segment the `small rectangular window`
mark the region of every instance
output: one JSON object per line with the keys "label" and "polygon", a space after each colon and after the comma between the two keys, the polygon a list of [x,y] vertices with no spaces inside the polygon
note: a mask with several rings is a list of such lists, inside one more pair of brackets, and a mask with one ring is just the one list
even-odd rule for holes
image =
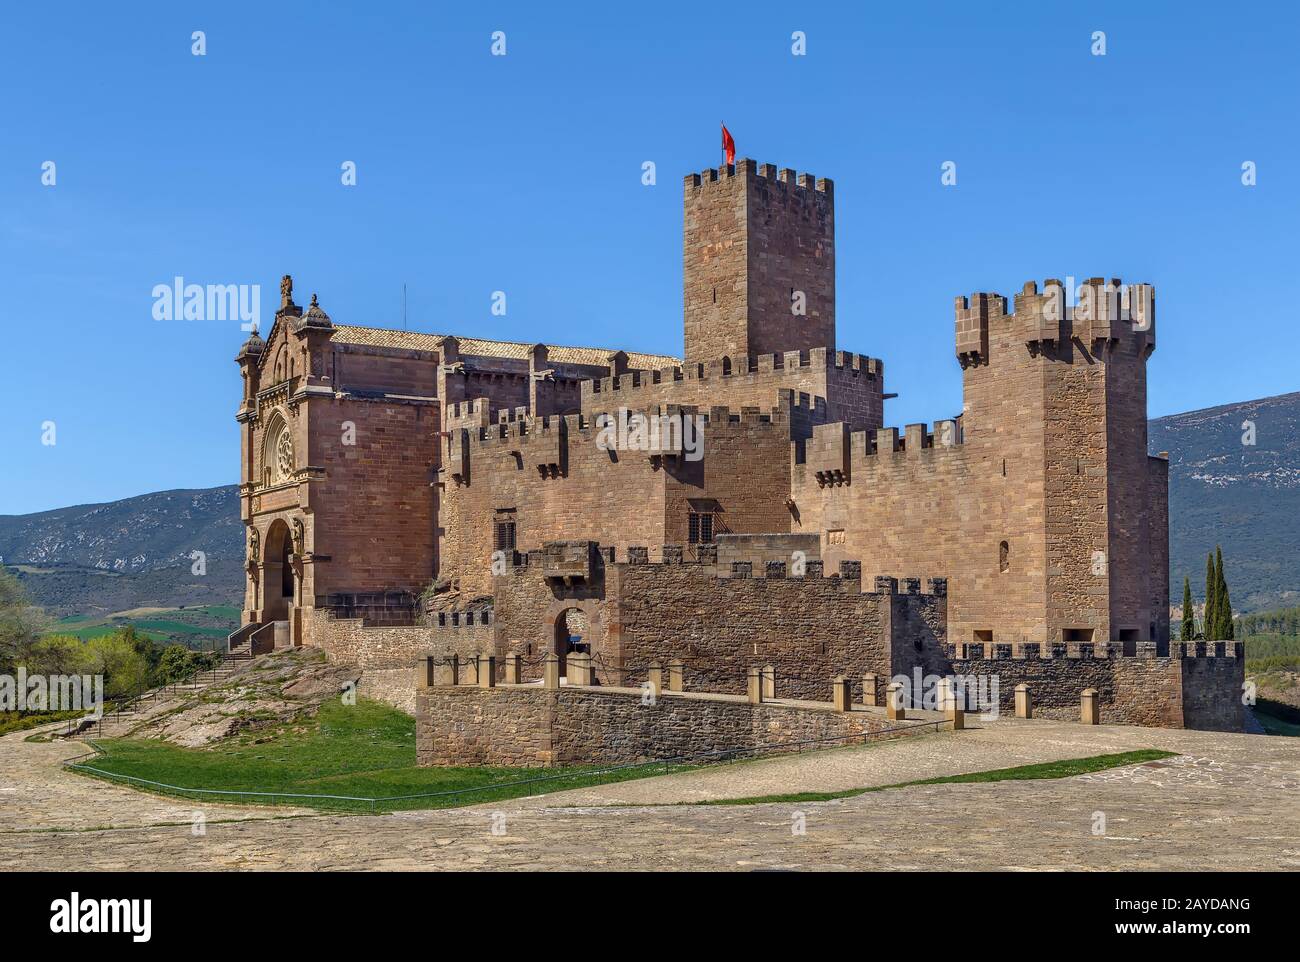
{"label": "small rectangular window", "polygon": [[513,551],[516,546],[516,523],[512,521],[497,521],[495,527],[494,546],[496,550],[505,551]]}
{"label": "small rectangular window", "polygon": [[693,544],[709,544],[713,542],[714,533],[713,514],[708,512],[690,512],[688,518],[688,543]]}

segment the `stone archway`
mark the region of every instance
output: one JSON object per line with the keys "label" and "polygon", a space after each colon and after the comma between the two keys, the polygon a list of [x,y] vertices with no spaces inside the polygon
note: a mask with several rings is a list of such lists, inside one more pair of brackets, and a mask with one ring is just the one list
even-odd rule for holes
{"label": "stone archway", "polygon": [[263,622],[290,620],[290,611],[295,602],[295,585],[292,558],[293,547],[291,533],[288,525],[283,519],[276,519],[269,527],[264,541],[261,589]]}
{"label": "stone archway", "polygon": [[601,655],[604,647],[599,603],[586,599],[579,601],[567,599],[553,602],[545,617],[544,629],[547,633],[548,650],[559,657],[561,677],[566,675],[567,655],[576,651],[581,651],[596,656]]}
{"label": "stone archway", "polygon": [[591,627],[589,620],[579,607],[571,607],[563,610],[556,619],[553,634],[553,651],[560,659],[560,672],[562,676],[566,675],[567,656],[571,653],[580,652],[591,653],[592,649]]}

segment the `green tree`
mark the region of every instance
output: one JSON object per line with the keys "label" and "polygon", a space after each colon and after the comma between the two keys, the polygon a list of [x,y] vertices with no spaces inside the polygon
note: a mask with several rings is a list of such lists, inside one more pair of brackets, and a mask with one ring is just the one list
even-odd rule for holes
{"label": "green tree", "polygon": [[1195,615],[1189,577],[1185,577],[1185,582],[1183,599],[1182,620],[1180,635],[1181,641],[1189,641],[1194,639],[1195,633]]}
{"label": "green tree", "polygon": [[77,636],[63,635],[41,637],[31,647],[23,662],[29,673],[39,673],[47,675],[74,675],[88,673],[90,661],[85,645]]}
{"label": "green tree", "polygon": [[133,639],[121,631],[91,639],[86,645],[89,662],[88,673],[104,675],[104,697],[114,700],[129,697],[142,692],[146,689],[149,676],[148,664],[145,658],[137,649]]}
{"label": "green tree", "polygon": [[5,568],[0,567],[0,673],[11,673],[16,665],[26,660],[41,631],[45,626],[45,620],[39,609],[32,606],[21,584],[16,577]]}
{"label": "green tree", "polygon": [[164,649],[160,657],[156,671],[156,675],[161,682],[166,684],[176,682],[188,677],[191,672],[193,660],[191,652],[183,646],[178,644],[173,644]]}
{"label": "green tree", "polygon": [[1203,631],[1201,635],[1203,639],[1210,640],[1215,624],[1215,597],[1217,585],[1217,576],[1214,564],[1214,556],[1212,552],[1207,554],[1206,587],[1206,599],[1202,622]]}
{"label": "green tree", "polygon": [[1229,591],[1224,572],[1221,546],[1216,546],[1216,615],[1217,621],[1215,641],[1225,641],[1234,639],[1234,630],[1232,609]]}

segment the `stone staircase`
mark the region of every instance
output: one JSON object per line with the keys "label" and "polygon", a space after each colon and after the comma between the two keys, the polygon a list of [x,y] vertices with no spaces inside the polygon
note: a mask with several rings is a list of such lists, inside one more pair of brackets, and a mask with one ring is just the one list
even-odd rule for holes
{"label": "stone staircase", "polygon": [[172,711],[188,698],[205,689],[222,683],[252,659],[251,644],[246,640],[223,654],[223,660],[212,669],[197,674],[188,681],[159,687],[145,692],[136,698],[112,711],[106,711],[101,719],[83,718],[69,722],[67,730],[54,733],[60,737],[91,739],[128,737],[149,720]]}

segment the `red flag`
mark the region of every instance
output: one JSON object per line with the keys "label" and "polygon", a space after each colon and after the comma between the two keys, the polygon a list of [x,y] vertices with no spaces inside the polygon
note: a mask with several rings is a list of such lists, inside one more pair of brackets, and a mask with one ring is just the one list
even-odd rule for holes
{"label": "red flag", "polygon": [[725,154],[725,164],[732,165],[735,161],[735,141],[723,123],[721,128],[722,138],[722,148]]}

